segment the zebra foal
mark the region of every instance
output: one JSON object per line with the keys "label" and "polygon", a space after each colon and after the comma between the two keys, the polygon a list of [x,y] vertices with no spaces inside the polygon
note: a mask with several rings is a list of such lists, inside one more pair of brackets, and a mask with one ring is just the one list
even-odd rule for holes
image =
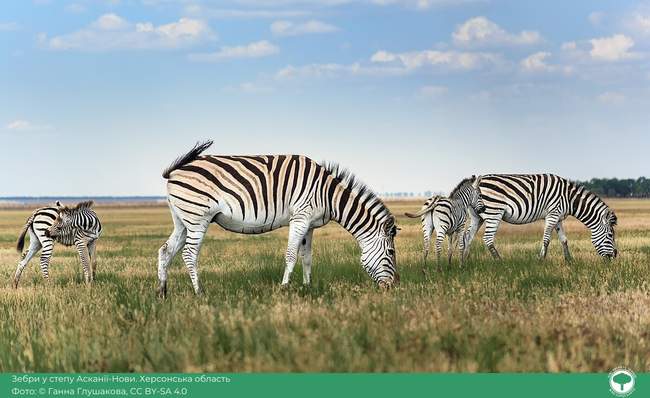
{"label": "zebra foal", "polygon": [[96,240],[100,237],[102,229],[101,223],[96,213],[91,209],[93,201],[80,202],[74,207],[63,206],[57,201],[55,206],[40,208],[34,211],[21,230],[17,243],[17,250],[20,254],[24,248],[25,238],[29,232],[30,244],[27,252],[22,254],[22,258],[17,267],[13,284],[17,289],[22,272],[32,258],[41,250],[40,263],[41,272],[45,280],[49,279],[48,269],[55,242],[68,246],[75,246],[80,257],[86,283],[93,282],[96,268]]}
{"label": "zebra foal", "polygon": [[[430,248],[431,236],[435,229],[436,234],[435,249],[439,267],[443,238],[448,236],[448,263],[451,264],[452,254],[456,245],[460,245],[460,252],[464,252],[464,239],[459,238],[468,217],[468,211],[473,211],[479,214],[483,212],[484,206],[480,196],[480,192],[477,186],[479,181],[476,177],[472,176],[461,181],[452,191],[448,197],[443,197],[439,195],[435,195],[427,199],[418,213],[405,213],[406,217],[414,218],[421,217],[424,242],[424,260],[425,264]],[[461,255],[461,263],[465,260]]]}

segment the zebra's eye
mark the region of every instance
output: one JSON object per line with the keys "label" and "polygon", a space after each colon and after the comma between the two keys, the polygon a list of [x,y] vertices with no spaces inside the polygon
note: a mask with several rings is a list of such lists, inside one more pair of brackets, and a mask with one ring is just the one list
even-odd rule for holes
{"label": "zebra's eye", "polygon": [[389,256],[393,257],[395,254],[395,253],[394,249],[388,249],[387,252]]}

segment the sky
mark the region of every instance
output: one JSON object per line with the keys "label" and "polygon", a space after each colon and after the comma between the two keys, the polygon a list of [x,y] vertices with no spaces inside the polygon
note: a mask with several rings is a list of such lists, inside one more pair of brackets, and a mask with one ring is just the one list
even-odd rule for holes
{"label": "sky", "polygon": [[0,8],[0,196],[163,195],[166,189],[160,172],[176,157],[190,149],[197,140],[213,139],[212,154],[305,154],[315,160],[335,161],[347,167],[377,192],[412,191],[448,191],[463,178],[472,174],[549,172],[580,181],[594,177],[636,177],[650,173],[650,2],[614,1],[377,0],[223,0],[219,1],[161,0],[13,1],[1,2]]}

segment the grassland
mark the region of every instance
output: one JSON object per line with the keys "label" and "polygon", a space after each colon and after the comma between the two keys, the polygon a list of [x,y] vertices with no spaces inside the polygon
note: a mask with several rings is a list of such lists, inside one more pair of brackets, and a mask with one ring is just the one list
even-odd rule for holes
{"label": "grassland", "polygon": [[[620,219],[617,234],[620,257],[609,264],[599,259],[589,241],[587,230],[574,219],[566,224],[575,261],[569,265],[562,260],[561,247],[554,237],[547,261],[537,261],[542,225],[514,226],[502,225],[496,244],[505,260],[493,261],[479,239],[474,241],[469,262],[461,268],[456,260],[441,272],[422,273],[422,238],[418,221],[397,217],[402,230],[396,242],[401,285],[387,293],[377,289],[359,265],[357,243],[341,228],[333,223],[315,232],[313,286],[303,287],[300,267],[296,267],[289,290],[280,290],[286,230],[258,236],[245,236],[224,232],[214,225],[202,249],[199,269],[206,295],[195,297],[180,257],[170,266],[170,297],[163,301],[155,297],[157,251],[172,229],[167,208],[97,208],[104,225],[104,234],[98,244],[98,277],[92,288],[84,285],[75,251],[57,245],[50,269],[51,282],[44,284],[36,260],[25,270],[19,289],[13,290],[11,283],[18,257],[13,244],[29,210],[0,210],[0,371],[91,371],[281,371],[385,371],[578,372],[607,371],[623,363],[636,371],[650,371],[650,201],[622,200],[611,202]],[[418,202],[389,202],[395,215],[420,207]]]}

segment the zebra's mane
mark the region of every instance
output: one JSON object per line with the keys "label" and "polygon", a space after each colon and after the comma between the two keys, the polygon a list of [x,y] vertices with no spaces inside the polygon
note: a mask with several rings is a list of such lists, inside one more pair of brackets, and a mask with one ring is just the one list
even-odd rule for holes
{"label": "zebra's mane", "polygon": [[473,183],[477,180],[475,175],[472,176],[464,179],[460,182],[458,184],[451,192],[449,195],[450,198],[452,198],[465,184],[469,183]]}
{"label": "zebra's mane", "polygon": [[390,212],[381,199],[377,196],[375,192],[364,183],[348,169],[340,166],[337,162],[322,162],[321,165],[324,169],[332,175],[334,179],[349,189],[359,197],[365,197],[368,204],[378,203],[381,207],[381,212],[386,212],[390,215]]}
{"label": "zebra's mane", "polygon": [[214,143],[211,139],[202,143],[198,141],[195,145],[190,151],[179,157],[169,166],[164,170],[162,174],[163,178],[167,179],[170,177],[170,173],[175,170],[195,160],[199,157],[201,153],[211,146]]}
{"label": "zebra's mane", "polygon": [[[68,212],[68,213],[90,208],[94,205],[94,201],[90,200],[86,201],[80,202],[78,204],[73,207],[64,206],[60,206],[59,209],[60,212]],[[57,204],[61,204],[58,201]]]}

